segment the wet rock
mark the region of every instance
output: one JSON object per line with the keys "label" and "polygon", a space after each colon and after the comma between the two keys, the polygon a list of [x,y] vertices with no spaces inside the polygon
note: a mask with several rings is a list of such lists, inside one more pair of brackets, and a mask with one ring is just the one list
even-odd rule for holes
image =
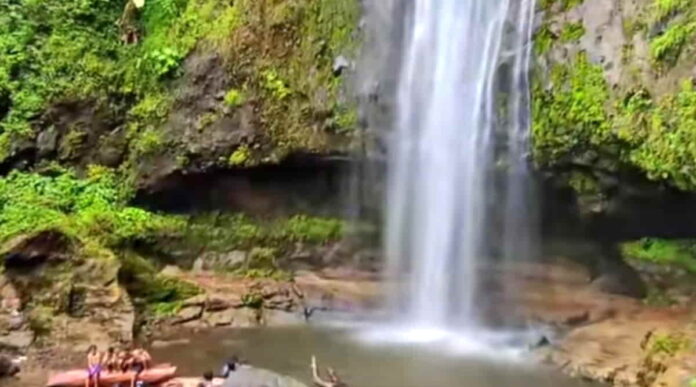
{"label": "wet rock", "polygon": [[292,378],[275,373],[267,370],[250,367],[241,367],[231,374],[224,382],[223,387],[301,387],[307,387],[306,385]]}
{"label": "wet rock", "polygon": [[208,300],[207,296],[205,294],[202,294],[195,296],[188,299],[184,301],[182,305],[184,308],[189,307],[203,307],[207,304]]}
{"label": "wet rock", "polygon": [[350,61],[344,56],[342,55],[335,58],[333,64],[332,69],[334,76],[340,76],[346,70],[350,68],[351,64]]}
{"label": "wet rock", "polygon": [[199,272],[213,270],[234,270],[240,268],[247,263],[248,255],[246,251],[236,250],[224,253],[212,252],[207,252],[194,261],[193,270],[195,272]]}
{"label": "wet rock", "polygon": [[15,375],[20,372],[19,366],[9,357],[4,355],[0,355],[0,377],[10,377]]}
{"label": "wet rock", "polygon": [[38,155],[41,157],[45,157],[56,151],[57,147],[58,137],[58,133],[55,127],[51,127],[46,130],[42,131],[37,137],[37,143]]}
{"label": "wet rock", "polygon": [[205,263],[202,257],[198,257],[193,263],[191,271],[194,273],[200,273],[204,271],[205,267]]}
{"label": "wet rock", "polygon": [[259,326],[259,311],[255,309],[249,308],[239,308],[234,310],[232,326],[237,328],[254,327]]}
{"label": "wet rock", "polygon": [[24,330],[26,331],[13,331],[6,334],[7,335],[0,336],[0,350],[22,351],[27,349],[33,342],[35,337],[32,331]]}
{"label": "wet rock", "polygon": [[575,315],[567,317],[565,321],[564,322],[565,325],[570,326],[575,326],[588,322],[590,318],[590,313],[589,311],[585,311]]}
{"label": "wet rock", "polygon": [[231,325],[235,321],[235,317],[238,315],[238,311],[233,309],[230,309],[221,311],[210,313],[206,315],[206,321],[212,326],[227,326]]}
{"label": "wet rock", "polygon": [[281,310],[265,309],[262,314],[261,324],[265,326],[281,326],[296,325],[305,323],[306,321],[305,317],[301,314],[293,312],[289,312]]}
{"label": "wet rock", "polygon": [[183,272],[178,266],[172,265],[167,265],[161,270],[160,274],[164,276],[175,277],[179,277]]}
{"label": "wet rock", "polygon": [[198,319],[202,316],[203,310],[202,306],[188,306],[190,307],[185,307],[180,310],[172,320],[172,324],[181,324],[189,322]]}
{"label": "wet rock", "polygon": [[25,324],[26,321],[23,314],[15,310],[15,311],[12,312],[7,320],[8,324],[8,329],[11,330],[19,330],[23,328]]}
{"label": "wet rock", "polygon": [[224,297],[218,296],[213,296],[208,298],[207,302],[205,307],[206,311],[213,312],[218,311],[225,310],[229,308],[236,308],[242,306],[243,302],[240,295],[236,294],[231,294]]}

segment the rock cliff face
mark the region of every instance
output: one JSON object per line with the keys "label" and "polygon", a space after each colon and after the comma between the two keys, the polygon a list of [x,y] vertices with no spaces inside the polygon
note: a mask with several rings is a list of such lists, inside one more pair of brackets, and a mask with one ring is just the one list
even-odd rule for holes
{"label": "rock cliff face", "polygon": [[[688,2],[671,2],[647,0],[618,1],[582,0],[558,1],[549,0],[540,2],[535,48],[536,52],[533,98],[534,128],[534,158],[539,167],[557,184],[571,187],[576,194],[580,209],[584,214],[617,213],[627,212],[622,206],[627,203],[634,210],[631,200],[647,199],[650,206],[667,205],[680,195],[693,200],[691,193],[696,189],[696,172],[694,161],[694,106],[693,69],[696,62],[692,54],[696,37],[693,22],[694,7]],[[642,234],[660,233],[659,227],[647,227]]]}
{"label": "rock cliff face", "polygon": [[52,161],[81,169],[92,163],[122,169],[127,178],[145,187],[176,171],[203,171],[213,168],[242,168],[254,165],[276,163],[296,152],[325,154],[346,150],[357,123],[350,99],[344,96],[342,85],[353,65],[349,59],[356,49],[359,6],[354,0],[221,1],[215,0],[148,0],[143,9],[123,8],[129,2],[69,1],[43,8],[1,0],[2,23],[0,49],[4,59],[0,64],[0,165],[3,170],[30,169]]}

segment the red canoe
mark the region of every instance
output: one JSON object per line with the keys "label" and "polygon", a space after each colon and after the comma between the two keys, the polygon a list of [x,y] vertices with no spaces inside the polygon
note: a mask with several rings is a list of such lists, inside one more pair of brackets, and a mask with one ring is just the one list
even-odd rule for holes
{"label": "red canoe", "polygon": [[[46,385],[48,387],[84,387],[88,374],[87,370],[72,370],[51,376]],[[176,367],[168,364],[163,365],[159,365],[144,371],[140,374],[138,379],[150,383],[155,384],[164,382],[174,377],[176,372]],[[132,372],[120,373],[111,373],[104,371],[100,373],[100,386],[110,387],[118,383],[129,383],[132,376]]]}

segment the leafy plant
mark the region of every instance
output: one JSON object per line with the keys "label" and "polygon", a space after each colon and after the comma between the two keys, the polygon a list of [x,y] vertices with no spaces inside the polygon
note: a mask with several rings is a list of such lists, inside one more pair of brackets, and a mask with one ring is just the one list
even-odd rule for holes
{"label": "leafy plant", "polygon": [[228,160],[228,165],[233,166],[241,166],[246,164],[251,156],[251,152],[249,147],[245,143],[236,149],[230,156]]}
{"label": "leafy plant", "polygon": [[263,87],[267,90],[272,93],[273,97],[280,100],[284,99],[292,94],[292,92],[274,69],[269,69],[262,72],[261,75],[263,78]]}
{"label": "leafy plant", "polygon": [[572,42],[580,40],[584,36],[585,32],[584,26],[582,22],[575,23],[567,23],[561,31],[560,37],[561,41],[566,42]]}
{"label": "leafy plant", "polygon": [[178,68],[182,57],[176,50],[165,46],[164,48],[153,51],[148,54],[149,65],[153,68],[155,74],[159,77],[163,77],[172,74],[174,70]]}
{"label": "leafy plant", "polygon": [[242,305],[246,307],[257,309],[262,308],[264,300],[262,295],[260,293],[253,291],[244,294],[241,299]]}
{"label": "leafy plant", "polygon": [[667,265],[667,264],[679,266],[685,269],[692,273],[696,273],[696,242],[688,240],[670,240],[651,238],[644,238],[638,241],[623,243],[621,248],[624,257],[653,263]]}
{"label": "leafy plant", "polygon": [[225,95],[224,100],[225,104],[230,107],[237,107],[245,103],[245,99],[244,95],[240,90],[236,89],[230,89]]}
{"label": "leafy plant", "polygon": [[676,63],[680,56],[686,44],[693,38],[696,33],[696,22],[688,21],[684,20],[670,25],[666,31],[654,39],[650,43],[650,52],[654,61],[659,62],[663,62],[672,65]]}
{"label": "leafy plant", "polygon": [[669,334],[655,335],[649,348],[648,349],[648,354],[664,354],[669,356],[673,356],[679,352],[686,349],[692,345],[691,341],[685,335],[673,333]]}
{"label": "leafy plant", "polygon": [[26,173],[14,171],[4,178],[0,179],[0,241],[4,241],[16,235],[54,229],[62,232],[83,242],[91,241],[106,247],[136,239],[143,239],[158,233],[175,233],[183,222],[180,218],[160,216],[141,209],[125,205],[131,194],[130,189],[117,185],[118,178],[114,172],[102,167],[91,167],[87,179],[80,179],[70,170],[58,169],[49,174]]}

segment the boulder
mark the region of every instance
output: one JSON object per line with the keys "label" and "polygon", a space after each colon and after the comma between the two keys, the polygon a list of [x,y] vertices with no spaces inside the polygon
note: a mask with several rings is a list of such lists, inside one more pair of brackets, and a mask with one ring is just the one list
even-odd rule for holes
{"label": "boulder", "polygon": [[298,313],[285,311],[281,310],[266,309],[263,310],[261,323],[265,326],[283,326],[303,324],[306,322],[304,315]]}
{"label": "boulder", "polygon": [[209,325],[214,326],[227,326],[231,325],[235,320],[235,318],[238,314],[238,310],[232,309],[229,309],[220,311],[217,312],[207,313],[205,318]]}
{"label": "boulder", "polygon": [[290,377],[284,376],[267,370],[245,366],[239,368],[228,377],[223,384],[223,387],[307,387],[306,385]]}
{"label": "boulder", "polygon": [[172,320],[172,324],[181,324],[189,322],[198,319],[202,316],[203,310],[202,306],[198,306],[194,305],[194,306],[183,307],[176,315]]}
{"label": "boulder", "polygon": [[164,267],[160,273],[160,275],[171,277],[178,277],[183,273],[181,269],[177,266],[173,265],[168,265]]}
{"label": "boulder", "polygon": [[15,375],[20,372],[20,368],[12,359],[4,355],[0,355],[0,378],[5,377],[10,377]]}
{"label": "boulder", "polygon": [[23,351],[27,349],[33,342],[35,337],[33,332],[29,330],[25,330],[23,331],[11,331],[4,335],[0,336],[0,350]]}

